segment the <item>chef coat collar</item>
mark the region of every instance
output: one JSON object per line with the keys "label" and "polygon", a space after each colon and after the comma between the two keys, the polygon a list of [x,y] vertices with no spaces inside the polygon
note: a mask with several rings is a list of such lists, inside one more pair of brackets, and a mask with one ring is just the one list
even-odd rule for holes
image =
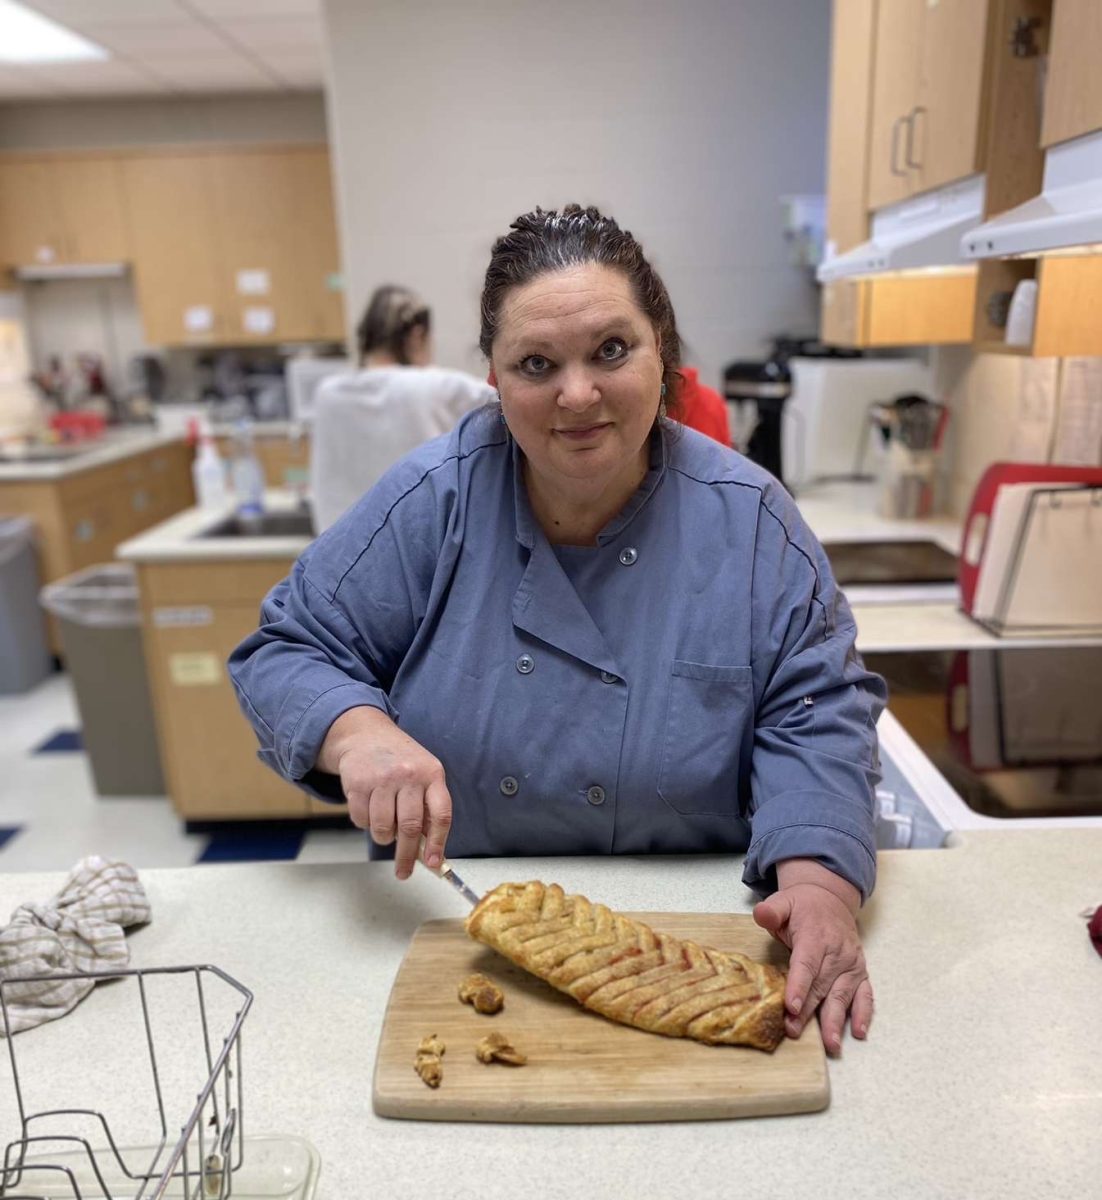
{"label": "chef coat collar", "polygon": [[[528,564],[513,599],[512,614],[514,627],[599,670],[622,677],[623,671],[559,561],[549,541],[536,520],[523,479],[522,455],[515,441],[511,439],[517,541],[530,550]],[[646,476],[623,510],[601,530],[597,537],[598,545],[608,544],[626,528],[655,492],[666,471],[666,446],[662,430],[652,433],[649,449],[650,463]]]}
{"label": "chef coat collar", "polygon": [[[652,497],[665,475],[668,462],[667,439],[669,435],[669,421],[663,420],[651,434],[648,447],[649,463],[646,475],[621,511],[617,514],[597,533],[596,540],[599,547],[609,544],[627,528]],[[517,542],[531,550],[540,541],[546,538],[535,517],[524,481],[522,452],[515,438],[509,433],[510,452],[512,461],[514,498]]]}

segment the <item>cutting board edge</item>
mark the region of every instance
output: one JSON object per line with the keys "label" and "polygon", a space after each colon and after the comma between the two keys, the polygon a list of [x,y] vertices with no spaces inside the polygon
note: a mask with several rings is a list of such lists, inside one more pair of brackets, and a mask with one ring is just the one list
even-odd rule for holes
{"label": "cutting board edge", "polygon": [[671,1109],[645,1102],[623,1105],[619,1108],[604,1107],[597,1110],[573,1103],[555,1107],[543,1102],[538,1106],[481,1103],[476,1109],[426,1088],[425,1097],[416,1099],[405,1093],[392,1095],[380,1094],[377,1080],[373,1081],[372,1105],[375,1115],[388,1119],[480,1123],[529,1124],[615,1124],[708,1121],[811,1114],[825,1110],[831,1101],[829,1077],[824,1071],[821,1090],[798,1097],[788,1096],[763,1104],[759,1095],[751,1108],[719,1101],[691,1111],[682,1107]]}

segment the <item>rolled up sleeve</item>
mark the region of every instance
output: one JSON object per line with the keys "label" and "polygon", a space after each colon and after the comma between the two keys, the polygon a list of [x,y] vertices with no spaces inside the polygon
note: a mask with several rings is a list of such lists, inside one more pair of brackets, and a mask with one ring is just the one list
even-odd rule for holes
{"label": "rolled up sleeve", "polygon": [[762,507],[754,565],[753,604],[756,717],[751,774],[751,841],[744,867],[744,883],[761,892],[777,888],[776,864],[790,858],[811,858],[851,882],[866,899],[876,883],[875,788],[879,779],[876,722],[887,698],[883,679],[865,669],[855,648],[856,629],[848,605],[836,586],[825,555],[791,504]]}

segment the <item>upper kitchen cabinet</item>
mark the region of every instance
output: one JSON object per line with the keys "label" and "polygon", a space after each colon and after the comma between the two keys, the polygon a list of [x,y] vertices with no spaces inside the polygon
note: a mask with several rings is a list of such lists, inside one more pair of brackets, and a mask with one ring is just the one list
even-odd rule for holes
{"label": "upper kitchen cabinet", "polygon": [[330,286],[339,268],[328,152],[324,147],[237,147],[223,150],[165,152],[131,157],[125,164],[126,197],[133,232],[135,273],[146,335],[151,342],[167,345],[206,344],[252,345],[284,341],[342,340],[343,314],[340,294]]}
{"label": "upper kitchen cabinet", "polygon": [[131,257],[120,163],[112,156],[16,157],[0,160],[0,263],[6,267],[123,262]]}
{"label": "upper kitchen cabinet", "polygon": [[1102,4],[1097,0],[1057,0],[1053,7],[1048,73],[1046,84],[1042,142],[1044,147],[1102,129],[1102,72],[1099,68],[1099,48],[1102,44]]}
{"label": "upper kitchen cabinet", "polygon": [[988,0],[878,0],[873,58],[873,89],[868,178],[868,208],[877,209],[966,177],[982,169],[984,73],[990,36]]}
{"label": "upper kitchen cabinet", "polygon": [[131,156],[122,163],[133,250],[136,286],[146,339],[153,344],[214,344],[227,341],[230,333],[212,194],[212,175],[206,155],[168,154]]}
{"label": "upper kitchen cabinet", "polygon": [[864,241],[868,235],[868,213],[866,201],[869,152],[869,121],[876,8],[876,0],[835,0],[833,12],[827,166],[827,237],[832,254],[844,253]]}
{"label": "upper kitchen cabinet", "polygon": [[918,102],[923,18],[926,0],[879,0],[876,7],[872,60],[873,77],[868,176],[868,207],[874,209],[905,199],[913,189],[906,156],[913,138],[913,115]]}
{"label": "upper kitchen cabinet", "polygon": [[343,315],[340,296],[330,285],[339,268],[327,151],[317,147],[211,156],[209,165],[215,226],[217,231],[230,336],[248,341],[340,339],[343,333]]}

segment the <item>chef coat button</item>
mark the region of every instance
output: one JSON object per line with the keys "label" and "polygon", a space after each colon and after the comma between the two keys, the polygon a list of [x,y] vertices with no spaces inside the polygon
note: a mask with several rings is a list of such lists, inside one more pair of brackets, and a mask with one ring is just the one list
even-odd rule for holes
{"label": "chef coat button", "polygon": [[534,660],[529,654],[523,654],[516,659],[516,669],[522,674],[530,674],[534,669]]}
{"label": "chef coat button", "polygon": [[500,782],[499,786],[502,793],[507,796],[513,796],[519,791],[519,784],[515,777],[506,775]]}
{"label": "chef coat button", "polygon": [[634,564],[639,556],[636,548],[628,546],[622,549],[619,554],[619,560],[623,565],[628,566]]}
{"label": "chef coat button", "polygon": [[602,670],[600,676],[601,681],[606,684],[612,684],[618,682],[618,676],[610,672]]}
{"label": "chef coat button", "polygon": [[599,785],[593,785],[588,788],[586,795],[588,802],[592,805],[602,805],[606,797],[605,790]]}

